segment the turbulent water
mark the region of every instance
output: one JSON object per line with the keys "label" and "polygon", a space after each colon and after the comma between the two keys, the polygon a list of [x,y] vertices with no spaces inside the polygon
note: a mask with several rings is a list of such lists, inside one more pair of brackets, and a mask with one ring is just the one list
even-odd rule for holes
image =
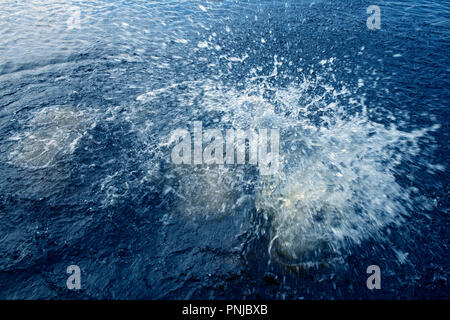
{"label": "turbulent water", "polygon": [[[448,182],[449,58],[450,6],[443,1],[380,1],[381,29],[369,30],[366,24],[369,1],[98,1],[28,1],[1,1],[0,6],[0,288],[0,298],[65,298],[237,299],[448,298],[449,255]],[[172,137],[180,130],[192,131],[199,120],[206,129],[260,131],[265,128],[280,130],[279,169],[274,175],[262,175],[257,165],[175,165],[170,157],[177,140]],[[81,269],[82,289],[74,292],[66,288],[66,267],[77,264]],[[382,290],[368,290],[366,268],[374,264],[381,267]]]}

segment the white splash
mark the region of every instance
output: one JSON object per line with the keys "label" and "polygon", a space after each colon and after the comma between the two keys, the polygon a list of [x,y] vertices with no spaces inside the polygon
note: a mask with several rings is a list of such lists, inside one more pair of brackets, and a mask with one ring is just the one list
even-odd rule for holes
{"label": "white splash", "polygon": [[[188,123],[197,117],[215,113],[221,114],[215,123],[235,128],[256,129],[263,127],[280,129],[280,159],[282,164],[278,175],[270,177],[259,177],[255,185],[255,206],[258,211],[272,221],[272,239],[269,250],[272,256],[282,264],[308,266],[334,262],[355,246],[366,240],[373,239],[381,240],[382,232],[386,226],[404,223],[416,204],[411,190],[399,183],[397,177],[399,165],[410,160],[421,151],[419,140],[426,136],[430,139],[429,132],[438,129],[437,125],[427,128],[411,131],[403,131],[394,125],[381,124],[371,120],[370,113],[363,96],[356,93],[361,85],[349,86],[329,75],[328,79],[317,73],[311,74],[287,86],[277,87],[269,83],[270,79],[278,76],[279,60],[274,56],[274,69],[270,75],[256,75],[247,81],[242,89],[223,85],[215,81],[204,81],[193,84],[179,101],[181,110],[188,105],[192,110],[192,114],[176,114],[177,123]],[[177,210],[187,212],[191,216],[207,217],[236,211],[234,204],[242,195],[246,181],[243,170],[224,166],[196,172],[188,168],[175,168],[177,176],[176,182],[165,187],[179,199]],[[319,67],[331,72],[336,58],[319,61]],[[394,117],[386,110],[386,119],[390,121]]]}

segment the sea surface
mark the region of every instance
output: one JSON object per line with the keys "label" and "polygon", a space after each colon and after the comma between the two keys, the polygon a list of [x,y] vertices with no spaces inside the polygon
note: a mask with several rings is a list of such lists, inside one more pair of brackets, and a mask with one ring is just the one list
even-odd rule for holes
{"label": "sea surface", "polygon": [[[353,0],[221,1],[119,1],[1,0],[0,13],[0,299],[449,299],[449,214],[450,2],[440,0],[378,1]],[[193,131],[193,122],[201,122],[204,130],[280,130],[280,168],[274,175],[262,175],[257,165],[175,165],[171,158],[177,130]],[[66,284],[70,264],[81,269],[81,290],[69,290]],[[380,266],[381,289],[369,290],[366,285],[369,265]],[[368,28],[369,5],[380,6],[380,29]]]}

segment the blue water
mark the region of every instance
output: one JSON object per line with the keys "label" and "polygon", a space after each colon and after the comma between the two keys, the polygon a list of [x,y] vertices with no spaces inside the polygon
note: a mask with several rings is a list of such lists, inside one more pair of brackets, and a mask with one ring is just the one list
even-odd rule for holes
{"label": "blue water", "polygon": [[[449,194],[448,183],[450,4],[444,1],[271,1],[8,1],[0,2],[0,294],[1,299],[442,299],[449,297]],[[175,166],[171,161],[170,135],[178,128],[192,129],[192,121],[202,121],[204,128],[279,128],[281,167],[278,178],[261,176],[256,166]],[[66,267],[76,264],[81,268],[81,291],[66,289]],[[381,290],[367,290],[367,266],[376,264],[381,268]],[[366,8],[373,3],[381,7],[381,29],[368,30]],[[66,22],[78,9],[80,19],[75,26]]]}

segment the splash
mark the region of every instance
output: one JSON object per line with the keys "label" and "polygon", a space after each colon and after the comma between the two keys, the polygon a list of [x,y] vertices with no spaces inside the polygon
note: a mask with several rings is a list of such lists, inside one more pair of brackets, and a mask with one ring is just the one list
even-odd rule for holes
{"label": "splash", "polygon": [[[404,223],[417,204],[412,190],[398,182],[397,176],[402,174],[397,168],[421,152],[419,141],[431,131],[438,130],[438,126],[411,131],[403,131],[390,120],[383,124],[371,120],[370,111],[361,92],[361,81],[351,85],[340,82],[331,73],[336,58],[320,61],[320,67],[324,67],[327,73],[323,75],[314,72],[282,88],[270,81],[280,75],[277,69],[282,63],[274,56],[274,69],[269,76],[253,75],[241,89],[231,86],[221,85],[216,81],[194,81],[188,90],[184,90],[178,106],[181,111],[190,108],[191,112],[174,114],[177,123],[184,123],[204,117],[214,126],[230,127],[256,130],[263,127],[281,129],[280,159],[281,167],[278,173],[269,177],[258,175],[253,185],[256,210],[272,221],[272,239],[269,249],[271,256],[281,264],[293,266],[312,266],[335,263],[354,247],[369,239],[382,240],[384,227]],[[220,216],[236,210],[236,200],[244,196],[245,186],[250,182],[243,178],[246,169],[221,166],[201,171],[176,168],[177,182],[166,185],[165,192],[176,194],[178,199],[177,210],[204,219],[211,216]],[[158,93],[170,95],[169,91],[180,88],[181,83],[157,90],[140,97],[141,101],[157,100]],[[394,116],[386,110],[386,119],[395,120]]]}
{"label": "splash", "polygon": [[404,223],[414,203],[410,190],[398,183],[396,177],[398,166],[420,152],[418,140],[426,134],[428,130],[418,130],[411,132],[404,132],[392,125],[388,127],[369,120],[366,109],[363,105],[363,112],[342,117],[344,107],[334,105],[335,112],[323,118],[327,124],[318,124],[307,117],[302,119],[297,127],[290,129],[291,135],[290,141],[285,141],[285,152],[282,157],[284,166],[279,175],[261,181],[256,204],[258,210],[270,214],[273,219],[273,238],[269,250],[279,262],[289,265],[315,266],[319,264],[326,264],[342,257],[346,251],[370,238],[381,240],[382,231],[385,226]]}
{"label": "splash", "polygon": [[[278,115],[284,118],[284,138],[282,158],[283,167],[277,175],[260,180],[257,188],[256,205],[257,210],[271,217],[273,236],[269,248],[270,254],[283,265],[307,267],[337,263],[355,246],[370,238],[382,242],[383,230],[386,226],[406,223],[409,215],[418,204],[413,195],[414,189],[400,184],[395,176],[401,176],[400,165],[412,160],[421,150],[418,142],[432,131],[439,129],[438,125],[408,132],[400,129],[394,124],[383,124],[372,121],[363,95],[358,96],[355,89],[350,89],[343,85],[337,85],[319,76],[304,79],[301,83],[278,89],[272,102],[276,105]],[[324,63],[332,65],[334,58]],[[394,117],[386,111],[387,119]]]}

